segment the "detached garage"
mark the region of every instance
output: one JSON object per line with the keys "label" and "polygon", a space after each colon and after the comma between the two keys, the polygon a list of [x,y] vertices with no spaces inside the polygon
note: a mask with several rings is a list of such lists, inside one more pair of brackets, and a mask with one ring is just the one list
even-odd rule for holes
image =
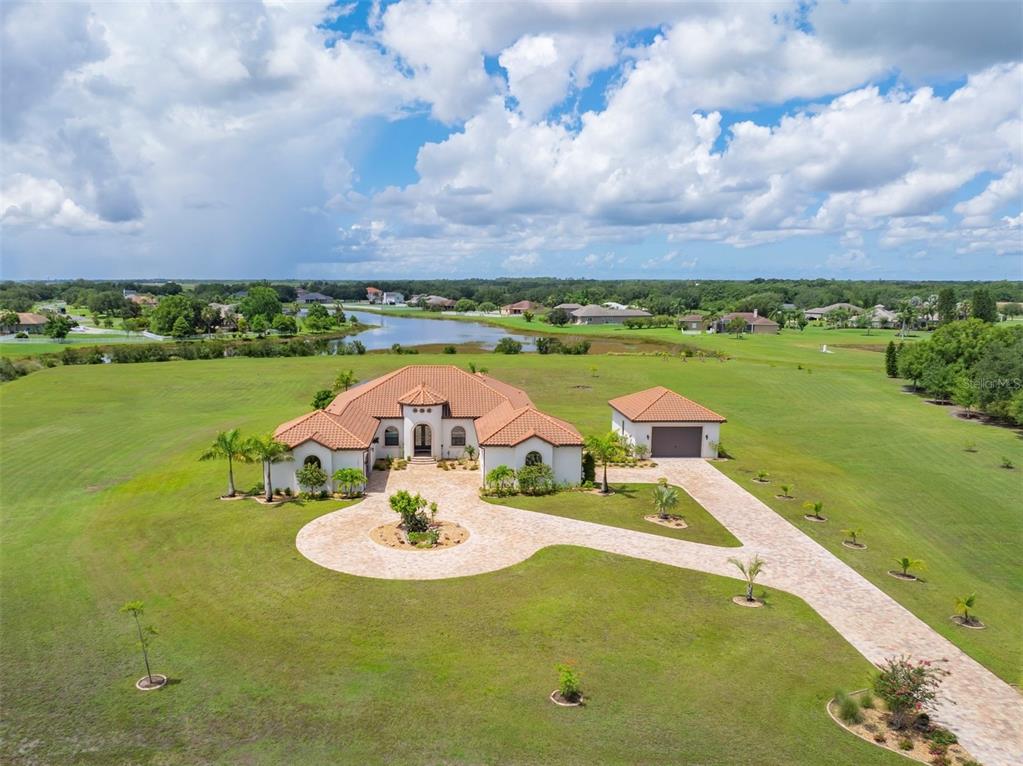
{"label": "detached garage", "polygon": [[612,411],[612,429],[632,444],[645,445],[651,457],[676,457],[707,458],[716,457],[716,446],[720,439],[720,424],[727,421],[724,417],[662,386],[657,387],[609,400]]}

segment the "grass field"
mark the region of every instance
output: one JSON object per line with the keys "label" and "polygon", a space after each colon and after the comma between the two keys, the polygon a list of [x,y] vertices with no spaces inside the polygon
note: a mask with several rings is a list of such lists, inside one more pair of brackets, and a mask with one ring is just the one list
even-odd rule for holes
{"label": "grass field", "polygon": [[[731,361],[684,362],[653,357],[452,356],[243,359],[155,364],[61,367],[41,371],[0,387],[3,618],[0,639],[4,687],[3,760],[18,763],[370,762],[523,763],[666,762],[684,752],[691,763],[895,763],[899,760],[841,732],[822,712],[835,687],[861,687],[870,666],[801,602],[772,592],[770,610],[739,610],[728,603],[733,581],[579,549],[547,549],[520,566],[480,577],[419,583],[362,580],[319,569],[295,551],[294,536],[306,521],[338,506],[330,501],[268,510],[250,501],[218,502],[226,467],[194,460],[218,428],[264,431],[306,410],[312,394],[348,366],[363,380],[407,362],[475,363],[528,390],[537,405],[591,433],[608,429],[607,398],[650,385],[666,384],[727,415],[723,438],[736,460],[716,464],[1002,677],[1020,681],[1021,613],[1019,474],[998,467],[1003,454],[1023,464],[1020,438],[1011,430],[963,422],[909,394],[879,372],[882,354],[849,348],[824,356],[813,341],[787,336],[739,341]],[[162,634],[154,648],[155,669],[181,682],[145,697],[131,689],[140,664],[120,603],[141,597]],[[556,710],[544,697],[555,685],[554,664],[574,659],[592,701],[583,710]],[[749,481],[760,467],[795,485],[798,499],[824,499],[828,524],[803,523],[797,502],[775,501],[776,486]],[[988,631],[962,631],[948,620],[954,596],[975,590]],[[900,554],[928,561],[924,584],[899,583],[883,573]],[[867,552],[841,548],[841,527],[863,526]],[[258,482],[258,468],[240,470],[243,487]]]}
{"label": "grass field", "polygon": [[[549,548],[518,567],[474,578],[412,583],[352,578],[314,566],[295,551],[294,536],[304,523],[339,504],[322,502],[268,509],[250,501],[220,502],[226,467],[194,460],[218,428],[266,429],[305,407],[310,392],[333,376],[337,360],[309,358],[68,367],[42,371],[2,387],[3,618],[0,654],[5,682],[2,758],[10,763],[537,763],[667,762],[685,756],[702,763],[895,764],[896,759],[840,731],[824,714],[823,704],[836,688],[862,686],[870,666],[799,600],[781,593],[770,593],[771,609],[753,612],[728,603],[739,585],[732,581],[582,549]],[[132,598],[142,598],[161,633],[153,649],[154,669],[176,682],[164,691],[143,696],[131,687],[141,670],[129,623],[116,607]],[[574,661],[590,702],[580,710],[556,709],[545,697],[556,684],[555,663]],[[403,360],[381,356],[350,360],[362,378]],[[241,487],[258,482],[257,467],[239,470]]]}
{"label": "grass field", "polygon": [[[682,489],[678,487],[680,504],[671,513],[683,516],[689,526],[685,529],[676,529],[649,522],[643,517],[654,512],[651,497],[655,484],[613,484],[614,494],[605,497],[591,492],[564,492],[551,496],[529,496],[521,495],[499,498],[484,498],[491,503],[545,513],[716,546],[740,546],[739,541],[722,525]],[[658,475],[655,467],[650,469],[652,478]]]}

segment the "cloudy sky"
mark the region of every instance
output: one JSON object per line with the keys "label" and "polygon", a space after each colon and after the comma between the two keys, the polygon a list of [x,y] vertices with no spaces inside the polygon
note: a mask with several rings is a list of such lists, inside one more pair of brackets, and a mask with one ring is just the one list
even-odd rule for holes
{"label": "cloudy sky", "polygon": [[2,278],[66,277],[351,278],[519,275],[708,278],[774,276],[961,278],[1023,278],[1020,225],[1023,218],[1023,6],[1017,2],[760,2],[756,3],[558,2],[228,3],[28,3],[4,0],[2,14],[2,163],[0,167]]}

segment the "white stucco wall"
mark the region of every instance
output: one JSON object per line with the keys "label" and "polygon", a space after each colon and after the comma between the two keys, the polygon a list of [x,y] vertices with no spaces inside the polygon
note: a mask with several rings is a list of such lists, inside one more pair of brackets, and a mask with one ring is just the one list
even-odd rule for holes
{"label": "white stucco wall", "polygon": [[[320,444],[311,440],[302,443],[292,450],[293,460],[272,464],[271,469],[271,478],[274,489],[290,488],[294,494],[302,491],[296,479],[296,471],[302,467],[306,458],[313,454],[319,458],[321,466],[330,478],[336,470],[343,468],[354,468],[365,470],[364,457],[366,450],[342,450],[332,451]],[[329,478],[325,488],[333,491],[333,482]],[[370,468],[373,459],[371,449]]]}
{"label": "white stucco wall", "polygon": [[642,444],[646,446],[650,455],[652,427],[702,427],[701,450],[701,457],[706,458],[718,457],[711,445],[720,442],[720,423],[714,422],[633,422],[617,411],[612,408],[612,430],[620,434],[631,444]]}
{"label": "white stucco wall", "polygon": [[[405,426],[403,418],[390,418],[381,420],[375,436],[377,440],[375,445],[376,449],[376,455],[379,457],[389,456],[393,458],[398,458],[404,456],[405,436]],[[389,427],[393,427],[397,429],[399,442],[398,446],[385,447],[384,431]]]}
{"label": "white stucco wall", "polygon": [[483,476],[498,465],[506,465],[516,470],[525,466],[526,455],[532,451],[539,452],[544,463],[551,466],[556,481],[560,484],[579,484],[581,480],[581,466],[582,448],[578,446],[555,446],[537,437],[532,437],[513,447],[484,447],[481,452],[481,471]]}

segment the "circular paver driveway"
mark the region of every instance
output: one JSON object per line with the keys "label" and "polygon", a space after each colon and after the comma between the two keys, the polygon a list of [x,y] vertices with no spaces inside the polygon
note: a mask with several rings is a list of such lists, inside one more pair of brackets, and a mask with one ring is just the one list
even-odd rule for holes
{"label": "circular paver driveway", "polygon": [[[872,663],[900,653],[923,659],[947,658],[950,674],[943,686],[944,699],[937,704],[936,717],[955,731],[965,746],[987,766],[1023,764],[1023,699],[1017,691],[954,646],[894,600],[711,465],[699,459],[665,459],[656,469],[611,471],[612,481],[652,482],[662,475],[684,489],[743,543],[743,548],[722,548],[485,503],[478,496],[479,472],[441,470],[433,466],[414,466],[404,471],[374,474],[367,497],[361,504],[317,518],[301,529],[295,543],[302,554],[324,567],[349,574],[376,578],[422,580],[466,576],[497,570],[525,560],[543,547],[566,543],[735,578],[736,572],[727,558],[758,553],[767,561],[761,583],[799,595]],[[372,528],[396,518],[388,506],[387,495],[403,487],[439,504],[439,518],[457,522],[469,530],[470,539],[459,547],[435,551],[402,551],[378,545],[367,536]]]}

